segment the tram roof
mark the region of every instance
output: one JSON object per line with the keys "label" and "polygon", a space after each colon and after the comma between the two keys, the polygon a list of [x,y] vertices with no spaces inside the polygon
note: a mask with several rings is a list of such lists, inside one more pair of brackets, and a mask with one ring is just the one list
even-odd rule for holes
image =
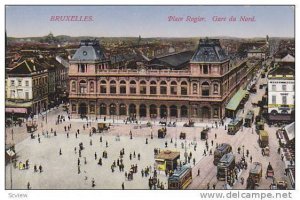
{"label": "tram roof", "polygon": [[168,150],[164,150],[166,151],[161,151],[156,157],[156,159],[170,160],[174,160],[179,158],[180,156],[180,152],[172,151]]}

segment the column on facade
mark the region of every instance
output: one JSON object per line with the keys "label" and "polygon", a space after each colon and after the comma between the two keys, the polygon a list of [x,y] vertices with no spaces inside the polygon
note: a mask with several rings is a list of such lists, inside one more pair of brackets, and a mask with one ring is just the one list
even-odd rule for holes
{"label": "column on facade", "polygon": [[183,105],[178,105],[177,108],[177,117],[180,118],[181,118],[181,106]]}
{"label": "column on facade", "polygon": [[109,79],[107,80],[106,78],[106,93],[109,94],[110,94],[110,80]]}
{"label": "column on facade", "polygon": [[157,108],[157,118],[160,118],[160,106],[156,104]]}
{"label": "column on facade", "polygon": [[160,95],[160,81],[157,81],[157,95]]}
{"label": "column on facade", "polygon": [[130,83],[129,85],[130,81],[131,80],[127,80],[126,83],[126,93],[127,95],[130,94]]}
{"label": "column on facade", "polygon": [[120,80],[117,80],[116,83],[116,94],[120,94]]}
{"label": "column on facade", "polygon": [[171,85],[170,82],[172,81],[168,80],[170,81],[167,81],[167,95],[170,95],[170,89]]}
{"label": "column on facade", "polygon": [[136,80],[136,94],[139,95],[140,95],[140,81],[138,80]]}
{"label": "column on facade", "polygon": [[148,104],[146,104],[146,110],[147,114],[146,112],[146,117],[149,118],[150,116],[150,105]]}
{"label": "column on facade", "polygon": [[170,107],[171,106],[167,105],[167,117],[170,118]]}

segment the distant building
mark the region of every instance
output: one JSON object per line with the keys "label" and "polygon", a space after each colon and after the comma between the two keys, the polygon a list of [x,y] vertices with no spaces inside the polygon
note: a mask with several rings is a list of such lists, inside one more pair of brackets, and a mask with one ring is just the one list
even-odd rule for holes
{"label": "distant building", "polygon": [[281,64],[280,66],[270,71],[268,75],[268,111],[269,117],[271,121],[291,121],[293,118],[295,106],[295,71],[291,65],[285,65]]}
{"label": "distant building", "polygon": [[189,118],[220,119],[225,116],[225,108],[227,103],[236,91],[241,87],[246,85],[246,82],[253,73],[254,66],[247,66],[244,59],[236,63],[231,62],[220,45],[219,40],[213,39],[200,39],[198,47],[193,53],[183,57],[180,53],[167,56],[158,57],[152,60],[153,64],[159,65],[159,69],[153,69],[152,66],[142,66],[135,69],[130,68],[124,69],[113,69],[104,52],[97,41],[86,40],[81,42],[79,47],[70,61],[69,76],[70,86],[69,93],[70,111],[73,117],[85,115],[101,118],[105,116],[111,117],[118,116],[138,118],[146,117],[151,118]]}
{"label": "distant building", "polygon": [[48,70],[46,69],[40,64],[32,60],[24,60],[11,70],[7,72],[6,87],[6,113],[17,113],[25,115],[29,115],[30,113],[37,114],[43,111],[48,108]]}

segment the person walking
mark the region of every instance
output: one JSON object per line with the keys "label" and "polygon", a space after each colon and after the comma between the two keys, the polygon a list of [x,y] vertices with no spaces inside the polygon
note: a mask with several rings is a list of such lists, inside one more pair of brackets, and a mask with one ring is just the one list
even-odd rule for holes
{"label": "person walking", "polygon": [[27,185],[27,189],[30,190],[31,189],[30,182],[28,182]]}
{"label": "person walking", "polygon": [[40,173],[42,173],[43,169],[42,171],[42,166],[40,164],[39,169]]}
{"label": "person walking", "polygon": [[92,179],[92,186],[94,189],[95,185],[95,181],[93,177]]}
{"label": "person walking", "polygon": [[60,147],[59,154],[60,155],[62,155],[62,152]]}
{"label": "person walking", "polygon": [[125,189],[124,182],[122,182],[122,190],[124,190]]}
{"label": "person walking", "polygon": [[97,153],[95,151],[94,157],[95,155],[95,160],[97,160]]}
{"label": "person walking", "polygon": [[198,169],[197,174],[197,176],[200,176],[200,169]]}

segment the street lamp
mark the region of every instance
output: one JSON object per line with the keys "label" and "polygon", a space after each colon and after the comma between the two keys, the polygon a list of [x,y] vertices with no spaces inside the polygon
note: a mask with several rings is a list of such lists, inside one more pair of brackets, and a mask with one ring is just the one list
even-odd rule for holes
{"label": "street lamp", "polygon": [[13,128],[14,126],[14,110],[12,110],[12,142],[14,140],[13,136],[14,132]]}
{"label": "street lamp", "polygon": [[242,146],[243,150],[243,159],[245,159],[244,150],[244,145]]}
{"label": "street lamp", "polygon": [[185,139],[185,151],[184,155],[185,159],[185,164],[187,164],[187,159],[188,155],[187,151],[187,147],[186,143],[187,141]]}

